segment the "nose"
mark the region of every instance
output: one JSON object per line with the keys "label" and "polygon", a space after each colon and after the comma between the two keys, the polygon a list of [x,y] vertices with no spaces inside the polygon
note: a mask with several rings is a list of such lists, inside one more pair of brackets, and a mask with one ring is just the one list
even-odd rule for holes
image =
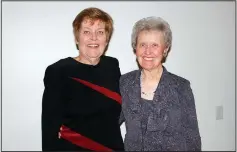
{"label": "nose", "polygon": [[147,54],[151,54],[151,49],[149,45],[148,44],[145,48],[145,52],[143,53]]}
{"label": "nose", "polygon": [[91,40],[95,40],[93,41],[97,40],[97,34],[94,32],[92,32],[91,35]]}

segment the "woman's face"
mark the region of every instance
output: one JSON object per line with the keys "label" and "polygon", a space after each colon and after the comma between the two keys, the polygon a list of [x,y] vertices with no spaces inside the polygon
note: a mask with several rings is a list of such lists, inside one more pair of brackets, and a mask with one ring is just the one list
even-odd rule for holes
{"label": "woman's face", "polygon": [[97,20],[93,21],[89,19],[85,19],[82,23],[76,39],[76,42],[78,45],[81,58],[85,58],[96,59],[100,58],[100,56],[104,53],[107,43],[105,27],[105,24],[99,20]]}
{"label": "woman's face", "polygon": [[136,52],[137,59],[139,64],[143,69],[151,71],[150,70],[156,69],[161,66],[162,66],[162,62],[164,51],[167,51],[162,32],[154,30],[148,31],[145,30],[140,32],[137,39]]}

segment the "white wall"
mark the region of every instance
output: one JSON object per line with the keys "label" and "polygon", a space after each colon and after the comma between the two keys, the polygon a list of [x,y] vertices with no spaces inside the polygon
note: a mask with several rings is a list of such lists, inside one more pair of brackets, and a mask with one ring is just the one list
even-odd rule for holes
{"label": "white wall", "polygon": [[[235,18],[235,86],[236,86],[237,84],[237,80],[236,82],[237,78],[236,72],[237,70],[237,65],[236,67],[237,60],[236,62],[237,56],[237,52],[236,54],[237,50],[236,46],[237,42],[236,36],[237,34],[237,26],[236,24],[237,22]],[[235,150],[237,150],[237,131],[236,131],[237,129],[237,120],[236,113],[237,107],[236,98],[236,94],[237,90],[236,90],[235,91],[235,119],[236,117],[235,122],[235,134],[236,132],[235,138]],[[236,9],[237,7],[237,3],[235,3],[235,17],[237,17],[237,13]],[[236,87],[235,88],[235,89],[237,88]]]}
{"label": "white wall", "polygon": [[[202,140],[203,150],[235,150],[235,35],[235,7],[234,2],[119,2],[94,2],[3,2],[2,7],[2,117],[2,150],[41,150],[41,106],[43,90],[43,79],[45,68],[50,64],[62,58],[77,55],[72,32],[72,22],[77,14],[84,8],[93,6],[98,7],[106,11],[113,17],[115,24],[115,29],[107,55],[113,56],[118,58],[120,62],[121,73],[125,73],[137,68],[135,60],[130,43],[132,27],[136,21],[144,17],[151,16],[160,16],[170,23],[173,33],[173,46],[165,66],[171,72],[184,77],[191,81],[191,86],[195,95],[197,112],[199,123],[200,132]],[[224,109],[224,119],[220,120],[215,119],[215,111],[216,107],[222,105]],[[125,133],[124,126],[122,126],[123,137]]]}
{"label": "white wall", "polygon": [[[1,85],[0,90],[0,97],[2,97],[2,80],[1,82],[2,78],[2,56],[0,52],[0,64],[1,68],[0,73],[0,87]],[[2,125],[0,125],[0,130],[1,130],[0,135],[2,138],[2,132],[1,134],[2,130]],[[2,123],[2,111],[3,110],[0,110],[1,112],[0,114],[1,118],[0,119]],[[2,26],[2,21],[0,21],[0,29],[3,29],[1,28]],[[0,4],[0,12],[2,12],[2,8],[1,10],[2,6],[1,8],[2,4]],[[0,41],[0,46],[2,46],[2,41]],[[2,35],[2,30],[0,30],[0,34]],[[2,109],[2,104],[0,105],[0,109]],[[1,145],[0,143],[0,148],[2,148],[2,144]],[[2,53],[2,49],[1,47],[1,51]],[[1,138],[0,141],[2,143],[1,141]],[[2,99],[1,102],[2,103]]]}

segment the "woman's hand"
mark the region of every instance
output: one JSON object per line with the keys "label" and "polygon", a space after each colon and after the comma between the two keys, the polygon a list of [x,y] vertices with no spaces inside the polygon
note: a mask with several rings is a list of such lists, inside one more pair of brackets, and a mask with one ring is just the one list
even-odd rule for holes
{"label": "woman's hand", "polygon": [[[60,140],[61,136],[61,134],[59,131],[58,133],[58,137]],[[60,131],[62,130],[62,127],[60,127]]]}

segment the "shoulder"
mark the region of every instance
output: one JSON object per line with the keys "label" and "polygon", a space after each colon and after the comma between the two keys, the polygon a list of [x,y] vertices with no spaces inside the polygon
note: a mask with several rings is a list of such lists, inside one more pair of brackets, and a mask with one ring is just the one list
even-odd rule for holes
{"label": "shoulder", "polygon": [[57,61],[53,63],[48,66],[50,68],[57,68],[55,69],[60,68],[61,68],[69,64],[70,64],[70,57],[68,57],[66,58],[60,59]]}
{"label": "shoulder", "polygon": [[110,65],[119,66],[119,62],[117,58],[103,55],[102,57],[101,55],[101,58],[102,62],[108,65]]}
{"label": "shoulder", "polygon": [[184,93],[188,91],[190,92],[191,90],[190,81],[187,79],[178,75],[174,74],[170,72],[167,72],[167,80],[169,81],[168,84],[173,87],[176,88],[178,92],[183,94]]}
{"label": "shoulder", "polygon": [[179,87],[183,86],[184,85],[189,85],[190,83],[190,81],[185,78],[178,75],[174,74],[170,72],[168,72],[168,74],[170,81]]}
{"label": "shoulder", "polygon": [[172,77],[173,84],[175,84],[175,88],[177,89],[177,92],[179,95],[180,100],[184,107],[192,107],[194,106],[195,108],[195,102],[194,95],[192,90],[190,81],[180,76],[170,73],[170,77]]}
{"label": "shoulder", "polygon": [[139,70],[135,70],[124,74],[120,77],[120,84],[122,85],[127,84],[131,82],[133,82],[133,79],[134,81],[136,77],[139,72]]}
{"label": "shoulder", "polygon": [[68,58],[64,58],[57,61],[51,64],[46,67],[45,74],[58,73],[65,67],[69,64],[70,64],[70,57],[66,57]]}

